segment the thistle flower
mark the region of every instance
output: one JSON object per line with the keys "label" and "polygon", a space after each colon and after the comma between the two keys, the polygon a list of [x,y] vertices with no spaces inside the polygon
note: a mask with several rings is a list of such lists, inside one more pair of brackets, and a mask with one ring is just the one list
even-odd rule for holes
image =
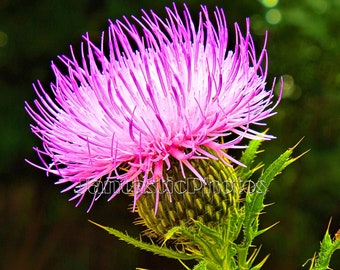
{"label": "thistle flower", "polygon": [[[109,199],[113,198],[127,183],[132,183],[134,195],[134,204],[150,185],[166,184],[162,175],[172,169],[175,160],[184,178],[187,170],[204,182],[202,175],[193,165],[192,160],[207,159],[219,160],[230,166],[232,162],[241,164],[225,151],[232,148],[240,148],[242,139],[273,139],[271,135],[265,135],[253,129],[253,125],[264,125],[260,122],[274,114],[273,86],[266,91],[267,64],[266,39],[258,58],[250,31],[250,21],[246,19],[246,32],[243,36],[239,27],[235,22],[236,42],[234,50],[228,50],[228,33],[225,15],[222,9],[216,8],[212,21],[206,7],[202,5],[197,29],[186,6],[181,17],[174,3],[173,8],[166,8],[167,17],[164,21],[152,11],[143,13],[141,19],[132,16],[133,23],[125,17],[110,23],[107,39],[103,33],[100,48],[93,44],[86,33],[81,49],[81,60],[76,59],[72,46],[70,58],[62,54],[59,58],[68,71],[63,73],[53,62],[52,67],[57,82],[51,84],[52,95],[48,94],[39,81],[34,87],[38,98],[34,101],[35,109],[26,102],[26,110],[36,123],[30,129],[43,141],[43,149],[35,148],[43,165],[33,165],[60,177],[57,184],[70,183],[64,191],[75,189],[77,193],[70,199],[79,199],[77,206],[87,191],[101,181],[106,182],[113,178],[121,180],[120,186]],[[93,197],[93,202],[100,196],[100,192]]]}

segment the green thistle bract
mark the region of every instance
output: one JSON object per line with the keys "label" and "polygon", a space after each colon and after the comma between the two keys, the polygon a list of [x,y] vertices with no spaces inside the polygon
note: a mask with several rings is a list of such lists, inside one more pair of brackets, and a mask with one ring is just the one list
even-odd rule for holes
{"label": "green thistle bract", "polygon": [[[226,222],[228,211],[228,207],[232,207],[239,200],[240,190],[240,184],[234,173],[232,168],[217,160],[196,160],[191,163],[204,177],[204,183],[188,170],[185,173],[187,178],[183,179],[182,173],[175,164],[169,172],[165,172],[163,175],[167,176],[167,185],[163,187],[149,187],[148,191],[141,196],[137,202],[137,211],[142,218],[135,223],[146,225],[148,229],[146,233],[153,236],[163,237],[169,230],[176,226],[185,226],[190,227],[194,220],[198,221],[212,228]],[[155,202],[158,201],[158,205],[157,212],[155,212]],[[157,194],[156,189],[160,190]]]}

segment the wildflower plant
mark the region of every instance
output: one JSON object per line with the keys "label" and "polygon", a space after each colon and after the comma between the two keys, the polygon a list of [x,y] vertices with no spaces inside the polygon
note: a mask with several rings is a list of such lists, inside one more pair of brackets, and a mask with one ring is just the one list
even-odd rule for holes
{"label": "wildflower plant", "polygon": [[[260,162],[255,161],[261,142],[273,139],[263,128],[265,119],[275,114],[274,110],[280,101],[283,82],[278,98],[273,97],[275,81],[268,87],[267,80],[268,62],[266,48],[267,32],[262,49],[256,51],[250,31],[250,20],[246,20],[245,35],[235,22],[235,46],[231,51],[228,45],[229,36],[225,15],[222,9],[216,8],[212,16],[206,7],[202,5],[197,27],[194,23],[187,6],[181,14],[174,3],[173,8],[166,8],[167,18],[163,19],[152,11],[143,13],[141,19],[134,17],[110,22],[108,33],[103,33],[100,48],[93,44],[86,33],[81,49],[81,56],[78,60],[71,46],[71,57],[63,55],[59,57],[65,69],[59,69],[53,62],[51,66],[57,80],[51,86],[52,96],[47,92],[39,81],[34,86],[37,96],[33,107],[26,102],[26,110],[35,122],[30,128],[43,142],[43,148],[35,148],[43,165],[31,164],[59,177],[57,184],[69,184],[63,191],[76,190],[71,200],[77,199],[79,205],[86,193],[93,193],[93,198],[89,210],[108,185],[115,181],[119,183],[109,200],[128,187],[128,192],[133,198],[132,210],[139,214],[136,224],[145,226],[144,235],[159,241],[143,242],[111,228],[98,225],[125,241],[138,247],[160,255],[181,260],[198,260],[194,269],[260,269],[268,257],[257,260],[259,249],[253,247],[253,239],[270,228],[259,228],[259,216],[265,207],[264,200],[269,184],[284,168],[297,159],[291,157],[294,147],[286,151],[267,167]],[[241,153],[237,159],[229,153],[232,148]],[[331,243],[338,248],[339,244],[337,240]],[[244,140],[250,140],[249,146]]]}

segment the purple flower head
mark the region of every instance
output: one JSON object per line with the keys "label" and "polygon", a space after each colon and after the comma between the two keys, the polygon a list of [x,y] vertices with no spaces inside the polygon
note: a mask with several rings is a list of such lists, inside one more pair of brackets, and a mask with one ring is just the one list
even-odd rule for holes
{"label": "purple flower head", "polygon": [[[185,166],[204,182],[203,177],[191,164],[191,160],[206,158],[220,160],[226,163],[240,163],[227,154],[225,150],[240,147],[241,138],[256,139],[270,139],[274,137],[256,131],[249,126],[263,125],[262,120],[273,115],[273,87],[266,91],[267,53],[264,46],[257,58],[250,30],[250,22],[246,19],[246,35],[242,35],[239,26],[235,23],[236,43],[234,51],[227,51],[228,32],[224,11],[216,8],[212,21],[205,6],[201,6],[198,27],[194,25],[186,5],[182,17],[174,4],[172,9],[166,7],[167,17],[164,21],[153,12],[143,12],[141,19],[133,18],[134,24],[124,17],[123,21],[111,22],[107,37],[103,34],[100,48],[96,47],[85,34],[81,50],[81,59],[77,60],[71,47],[71,57],[63,56],[58,57],[67,68],[66,75],[51,63],[57,81],[51,84],[52,96],[47,94],[39,81],[34,87],[38,98],[34,101],[35,109],[26,103],[26,110],[37,124],[31,126],[32,130],[43,142],[43,149],[35,148],[44,166],[35,166],[60,177],[58,183],[70,183],[65,190],[76,189],[74,199],[78,198],[80,202],[88,190],[100,182],[115,178],[122,182],[110,199],[131,181],[134,187],[134,203],[150,185],[163,182],[163,172],[173,166],[171,160],[178,160],[184,177]],[[95,195],[93,201],[99,197],[100,193]],[[46,162],[44,156],[51,162]]]}

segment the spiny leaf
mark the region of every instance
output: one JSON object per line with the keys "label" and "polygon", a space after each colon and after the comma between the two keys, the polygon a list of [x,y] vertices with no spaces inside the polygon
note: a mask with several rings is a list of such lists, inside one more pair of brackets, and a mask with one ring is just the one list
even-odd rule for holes
{"label": "spiny leaf", "polygon": [[165,247],[161,247],[138,240],[126,234],[112,228],[101,225],[90,220],[88,221],[99,227],[107,231],[108,233],[113,235],[129,244],[134,245],[134,246],[147,251],[152,252],[155,254],[166,257],[175,259],[184,260],[188,260],[197,259],[200,257],[199,256],[183,253],[177,252],[171,249]]}
{"label": "spiny leaf", "polygon": [[[258,182],[261,183],[262,188],[263,188],[262,192],[247,193],[245,203],[245,217],[244,221],[243,226],[244,237],[243,242],[239,247],[245,248],[245,252],[247,252],[254,238],[258,235],[264,232],[270,228],[268,228],[258,231],[259,221],[259,216],[265,207],[264,200],[266,192],[271,182],[275,177],[277,175],[282,172],[283,169],[300,157],[292,158],[291,159],[291,155],[294,149],[297,145],[289,149],[279,156],[263,173]],[[260,263],[258,266],[260,267]]]}
{"label": "spiny leaf", "polygon": [[205,261],[201,261],[200,263],[194,266],[193,270],[206,270],[207,268],[207,264],[209,264]]}
{"label": "spiny leaf", "polygon": [[251,140],[248,147],[246,149],[243,153],[241,158],[240,161],[245,165],[248,167],[252,164],[258,152],[258,149],[260,145],[262,142],[261,140]]}
{"label": "spiny leaf", "polygon": [[246,218],[249,222],[251,218],[258,215],[262,211],[264,207],[263,203],[266,191],[268,188],[271,182],[275,177],[277,175],[282,172],[282,170],[297,159],[300,157],[294,158],[290,157],[294,148],[294,147],[287,150],[281,155],[266,169],[260,178],[261,184],[265,190],[262,192],[257,192],[250,194],[246,195],[250,197],[246,201]]}
{"label": "spiny leaf", "polygon": [[252,165],[256,156],[259,152],[258,153],[258,149],[262,141],[260,140],[251,140],[249,144],[248,148],[244,151],[240,160],[240,162],[244,164],[247,167],[238,167],[238,175],[242,180],[246,180],[257,170],[263,166],[260,164],[256,166],[256,167],[252,169]]}
{"label": "spiny leaf", "polygon": [[338,249],[340,249],[340,237],[335,236],[334,242],[332,239],[329,233],[330,221],[327,230],[323,239],[320,246],[320,250],[317,256],[315,254],[312,260],[311,268],[309,269],[316,270],[329,269],[329,266],[331,258],[334,252]]}
{"label": "spiny leaf", "polygon": [[184,229],[180,226],[176,226],[174,227],[167,232],[164,236],[164,241],[162,245],[164,245],[166,242],[167,241],[173,237],[177,232],[180,232]]}
{"label": "spiny leaf", "polygon": [[200,263],[195,266],[194,266],[193,270],[223,270],[220,265],[217,265],[216,263],[208,261],[201,261]]}
{"label": "spiny leaf", "polygon": [[272,226],[267,227],[264,229],[260,230],[256,232],[256,236],[260,236],[259,235],[264,233],[265,232],[269,230],[278,224],[280,222],[277,222],[271,225]]}
{"label": "spiny leaf", "polygon": [[[208,258],[210,259],[209,261],[213,263],[213,264],[220,265],[222,261],[222,259],[219,255],[217,251],[219,245],[218,245],[213,241],[209,241],[212,239],[207,239],[206,235],[202,235],[192,231],[192,230],[183,226],[184,227],[180,227],[181,229],[181,233],[185,238],[189,240],[198,247],[199,247],[199,251],[200,253],[198,257],[202,257],[206,259]],[[211,269],[215,269],[216,268],[211,268]],[[209,265],[208,269],[210,269]]]}
{"label": "spiny leaf", "polygon": [[214,240],[216,242],[220,242],[221,238],[220,240],[221,236],[220,233],[213,229],[209,227],[198,221],[194,220],[195,225],[198,227],[200,235],[202,233],[207,236]]}
{"label": "spiny leaf", "polygon": [[244,245],[248,247],[256,236],[256,232],[258,227],[258,217],[263,209],[265,205],[263,203],[266,191],[268,189],[269,185],[276,175],[280,173],[286,166],[292,162],[290,158],[292,152],[292,148],[286,151],[278,158],[265,170],[260,179],[261,183],[264,188],[263,192],[248,193],[245,204],[245,209],[244,232]]}

